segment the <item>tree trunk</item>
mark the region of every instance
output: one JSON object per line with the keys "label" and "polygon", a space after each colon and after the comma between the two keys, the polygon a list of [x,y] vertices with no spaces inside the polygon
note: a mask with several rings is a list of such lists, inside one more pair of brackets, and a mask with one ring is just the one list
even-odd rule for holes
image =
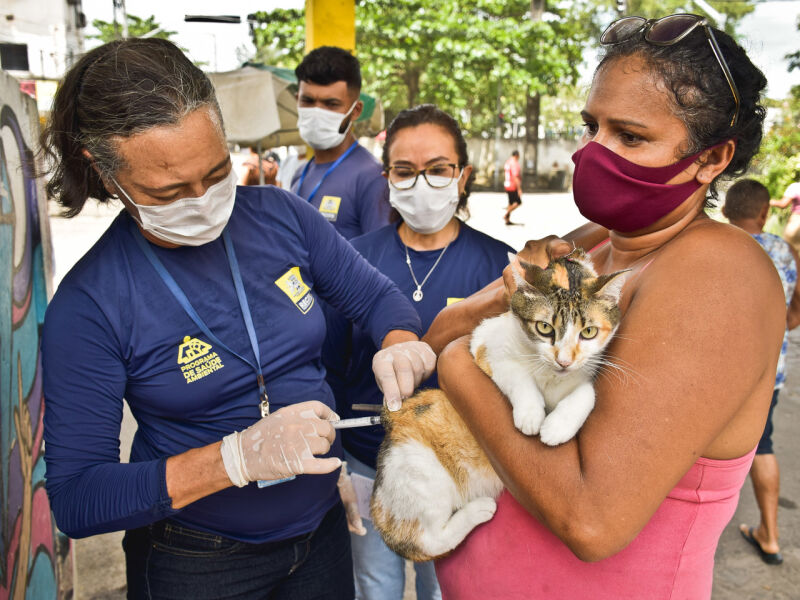
{"label": "tree trunk", "polygon": [[409,68],[403,77],[407,87],[407,107],[413,107],[417,105],[420,88],[420,71],[416,68]]}
{"label": "tree trunk", "polygon": [[[529,92],[527,97],[526,112],[525,151],[524,157],[525,161],[523,172],[527,170],[529,160],[532,167],[533,180],[536,180],[538,173],[538,135],[540,119],[540,103],[541,97],[538,92],[531,93]],[[528,187],[531,185],[529,181]]]}
{"label": "tree trunk", "polygon": [[[541,98],[538,92],[531,94],[529,90],[527,97],[526,110],[526,133],[524,162],[522,171],[524,175],[528,169],[528,164],[532,165],[532,172],[534,184],[538,174],[538,133],[539,127]],[[540,21],[546,8],[546,0],[531,0],[530,7],[530,16],[533,21]],[[530,187],[530,181],[526,187]]]}

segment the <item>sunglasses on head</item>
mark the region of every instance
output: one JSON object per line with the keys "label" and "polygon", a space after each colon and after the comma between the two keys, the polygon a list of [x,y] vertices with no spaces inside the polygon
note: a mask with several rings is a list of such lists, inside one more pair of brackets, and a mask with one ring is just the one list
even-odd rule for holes
{"label": "sunglasses on head", "polygon": [[648,43],[659,46],[668,46],[678,43],[698,27],[702,27],[714,55],[724,74],[734,99],[735,109],[730,124],[731,128],[737,123],[740,106],[740,96],[732,75],[707,20],[700,15],[688,14],[674,14],[657,19],[647,19],[637,16],[624,17],[610,24],[600,36],[600,45],[613,45],[626,41],[641,32]]}

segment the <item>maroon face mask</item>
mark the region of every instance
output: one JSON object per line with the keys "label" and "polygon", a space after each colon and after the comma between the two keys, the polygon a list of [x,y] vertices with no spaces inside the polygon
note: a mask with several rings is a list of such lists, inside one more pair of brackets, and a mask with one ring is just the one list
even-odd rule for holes
{"label": "maroon face mask", "polygon": [[664,167],[648,167],[635,164],[616,154],[597,142],[590,142],[571,157],[575,165],[573,180],[573,192],[576,205],[584,217],[611,230],[630,232],[648,227],[676,208],[702,185],[694,178],[682,184],[666,185],[667,182],[696,161],[701,152]]}

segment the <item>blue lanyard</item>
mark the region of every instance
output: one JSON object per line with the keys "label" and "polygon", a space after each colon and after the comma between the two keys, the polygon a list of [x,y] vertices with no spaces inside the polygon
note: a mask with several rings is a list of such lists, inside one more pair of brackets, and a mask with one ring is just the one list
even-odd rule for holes
{"label": "blue lanyard", "polygon": [[266,391],[265,384],[260,362],[260,352],[249,307],[246,296],[238,263],[227,228],[221,233],[240,307],[255,358],[255,363],[232,350],[215,336],[197,313],[182,290],[163,264],[140,232],[134,232],[134,237],[141,249],[172,294],[188,315],[209,340],[243,361],[256,371],[259,390],[261,417],[269,415],[269,401]]}
{"label": "blue lanyard", "polygon": [[[311,202],[317,192],[325,179],[329,175],[353,152],[358,145],[357,140],[348,148],[346,152],[335,161],[327,170],[313,189],[307,199],[308,202]],[[314,159],[312,156],[312,159],[307,162],[298,181],[297,194],[300,195],[302,186],[308,171]]]}

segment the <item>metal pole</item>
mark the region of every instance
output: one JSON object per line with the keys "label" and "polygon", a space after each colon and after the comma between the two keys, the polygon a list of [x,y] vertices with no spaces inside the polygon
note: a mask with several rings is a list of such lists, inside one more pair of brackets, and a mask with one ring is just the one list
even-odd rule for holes
{"label": "metal pole", "polygon": [[257,143],[258,164],[259,178],[259,185],[265,185],[265,175],[264,171],[262,167],[261,155],[262,151],[261,144],[261,139]]}
{"label": "metal pole", "polygon": [[128,39],[129,35],[127,17],[127,13],[125,4],[125,0],[120,0],[121,11],[122,17],[122,33],[123,39]]}

